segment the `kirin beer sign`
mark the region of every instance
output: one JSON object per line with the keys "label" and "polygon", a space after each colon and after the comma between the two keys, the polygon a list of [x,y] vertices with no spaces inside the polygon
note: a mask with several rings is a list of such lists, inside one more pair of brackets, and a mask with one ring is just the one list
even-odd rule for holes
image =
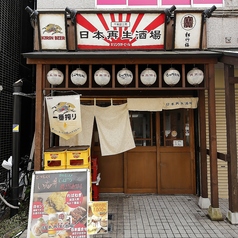
{"label": "kirin beer sign", "polygon": [[61,13],[57,12],[52,13],[44,12],[40,12],[39,15],[39,32],[39,41],[40,49],[43,50],[67,50],[67,44],[66,25],[66,17],[64,12]]}

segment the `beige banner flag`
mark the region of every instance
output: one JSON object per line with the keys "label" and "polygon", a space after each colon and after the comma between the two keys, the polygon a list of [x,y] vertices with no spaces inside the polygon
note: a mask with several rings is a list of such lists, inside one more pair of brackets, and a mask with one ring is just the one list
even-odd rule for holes
{"label": "beige banner flag", "polygon": [[80,95],[72,95],[68,96],[55,96],[45,97],[47,108],[49,119],[51,132],[67,140],[74,136],[82,131],[81,119],[80,102]]}
{"label": "beige banner flag", "polygon": [[127,106],[128,110],[133,111],[159,111],[171,109],[186,108],[190,108],[192,109],[197,108],[198,98],[196,97],[189,97],[185,98],[128,98],[127,101]]}
{"label": "beige banner flag", "polygon": [[162,111],[163,101],[163,99],[159,98],[128,98],[127,100],[127,104],[128,110],[133,111]]}
{"label": "beige banner flag", "polygon": [[198,98],[196,97],[190,97],[186,98],[164,98],[163,101],[163,110],[183,108],[188,108],[193,109],[197,108]]}

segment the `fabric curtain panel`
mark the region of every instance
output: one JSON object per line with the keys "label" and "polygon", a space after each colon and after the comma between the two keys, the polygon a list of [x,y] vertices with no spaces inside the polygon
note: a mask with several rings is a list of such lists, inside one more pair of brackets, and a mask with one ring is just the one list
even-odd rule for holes
{"label": "fabric curtain panel", "polygon": [[90,106],[81,105],[82,121],[82,132],[70,139],[65,141],[61,136],[59,142],[60,146],[91,145],[94,120],[95,116],[97,124],[102,156],[113,155],[121,153],[136,147],[135,144],[130,123],[128,110],[127,109],[127,104],[123,104],[117,106],[113,105],[108,107]]}
{"label": "fabric curtain panel", "polygon": [[95,113],[96,121],[98,129],[99,137],[100,142],[101,152],[103,156],[110,155],[118,154],[129,150],[135,148],[135,144],[130,123],[128,110],[127,109],[127,104],[123,104],[121,105],[112,105],[107,107],[103,107],[95,106]]}
{"label": "fabric curtain panel", "polygon": [[72,146],[83,145],[87,145],[91,146],[92,137],[94,121],[94,106],[89,106],[81,105],[81,113],[82,129],[81,133],[80,133],[73,137],[68,140],[66,140],[60,136],[59,141],[60,146]]}
{"label": "fabric curtain panel", "polygon": [[198,98],[196,97],[193,97],[189,98],[164,98],[163,101],[163,110],[177,109],[182,108],[194,109],[197,108]]}
{"label": "fabric curtain panel", "polygon": [[162,99],[156,98],[128,98],[127,101],[127,107],[129,111],[162,111],[163,101]]}
{"label": "fabric curtain panel", "polygon": [[107,156],[122,153],[131,149],[135,148],[135,144],[130,122],[129,115],[129,111],[158,111],[175,109],[180,108],[197,108],[198,98],[193,98],[187,97],[189,98],[128,98],[126,103],[119,105],[113,105],[106,107],[101,107],[96,105],[89,106],[85,105],[81,105],[81,111],[82,131],[78,134],[68,140],[64,140],[61,136],[59,142],[61,146],[66,146],[87,145],[91,146],[93,130],[94,120],[94,116],[96,120],[102,156]]}
{"label": "fabric curtain panel", "polygon": [[174,109],[183,108],[190,108],[192,109],[197,108],[198,97],[189,97],[187,98],[128,98],[127,101],[127,107],[129,111],[158,111]]}

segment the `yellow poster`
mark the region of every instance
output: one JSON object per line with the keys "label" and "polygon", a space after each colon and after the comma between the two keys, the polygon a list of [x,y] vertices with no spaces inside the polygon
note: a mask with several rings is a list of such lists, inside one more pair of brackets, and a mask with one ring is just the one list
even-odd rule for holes
{"label": "yellow poster", "polygon": [[107,233],[108,231],[108,202],[106,201],[91,201],[93,202],[89,202],[88,209],[88,214],[87,231],[88,235],[103,234]]}

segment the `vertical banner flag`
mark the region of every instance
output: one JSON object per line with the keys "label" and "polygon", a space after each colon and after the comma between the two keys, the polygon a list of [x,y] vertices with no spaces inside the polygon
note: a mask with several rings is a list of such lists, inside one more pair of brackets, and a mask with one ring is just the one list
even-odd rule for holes
{"label": "vertical banner flag", "polygon": [[80,104],[80,95],[73,95],[68,96],[56,96],[46,97],[46,102],[48,113],[51,132],[67,140],[74,136],[82,131],[81,115]]}

